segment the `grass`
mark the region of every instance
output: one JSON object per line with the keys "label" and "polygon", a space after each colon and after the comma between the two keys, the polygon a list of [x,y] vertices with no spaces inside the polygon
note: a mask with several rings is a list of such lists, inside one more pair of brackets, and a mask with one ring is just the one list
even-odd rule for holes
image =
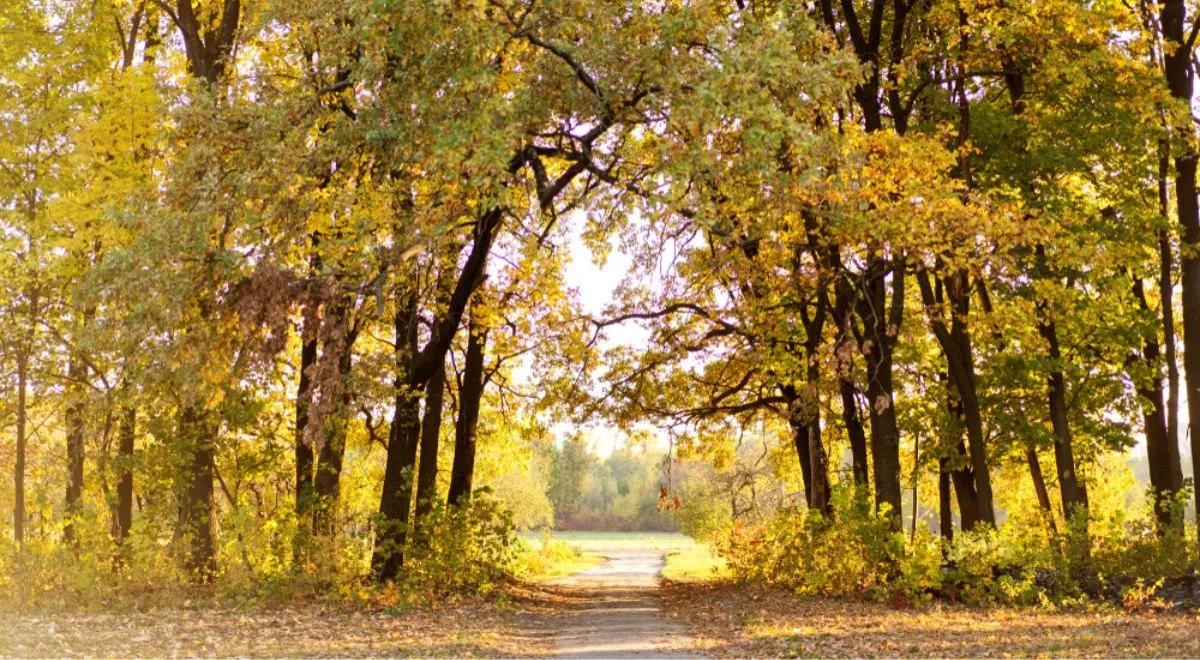
{"label": "grass", "polygon": [[574,574],[601,563],[606,553],[625,551],[660,551],[667,555],[662,577],[670,580],[694,582],[719,579],[727,574],[725,563],[709,546],[680,533],[634,532],[553,531],[548,533],[529,532],[522,535],[522,539],[531,546],[532,556],[527,574],[532,579],[546,579]]}
{"label": "grass", "polygon": [[520,573],[526,578],[534,581],[551,579],[575,574],[602,563],[606,557],[596,552],[586,551],[576,545],[568,543],[549,534],[522,534],[520,541],[528,547],[523,559]]}
{"label": "grass", "polygon": [[667,555],[665,565],[661,575],[666,579],[678,582],[701,582],[711,580],[718,580],[729,576],[726,560],[715,553],[712,547],[706,544],[694,543],[692,547],[683,548],[671,551]]}
{"label": "grass", "polygon": [[[656,550],[668,552],[693,548],[698,545],[696,541],[682,533],[648,532],[604,532],[582,531],[551,531],[548,537],[554,541],[560,541],[579,548],[583,552],[603,553],[607,551],[649,551]],[[528,540],[540,540],[544,533],[528,532],[521,536]]]}

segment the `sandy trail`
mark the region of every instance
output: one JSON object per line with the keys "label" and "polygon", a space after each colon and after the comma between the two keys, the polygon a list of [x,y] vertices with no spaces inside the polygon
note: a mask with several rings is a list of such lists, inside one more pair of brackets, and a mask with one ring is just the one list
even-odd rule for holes
{"label": "sandy trail", "polygon": [[557,656],[567,658],[682,658],[699,657],[683,625],[662,617],[658,576],[664,564],[663,554],[658,552],[607,552],[608,561],[601,565],[555,582],[554,585],[576,602],[555,623],[554,647]]}

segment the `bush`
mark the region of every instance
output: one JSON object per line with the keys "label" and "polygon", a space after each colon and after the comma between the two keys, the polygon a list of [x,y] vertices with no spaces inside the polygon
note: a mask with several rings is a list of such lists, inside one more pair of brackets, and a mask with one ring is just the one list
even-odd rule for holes
{"label": "bush", "polygon": [[1124,510],[1105,518],[1083,511],[1069,519],[1059,534],[1050,534],[1038,518],[1011,520],[999,529],[983,528],[957,533],[949,545],[922,526],[913,536],[891,530],[887,516],[874,513],[871,503],[855,497],[852,488],[835,488],[831,519],[805,509],[785,511],[761,524],[736,526],[717,543],[735,579],[783,586],[805,595],[862,596],[907,603],[929,601],[934,595],[971,605],[1070,604],[1096,599],[1134,610],[1156,601],[1160,592],[1167,589],[1181,603],[1198,566],[1188,551],[1193,540],[1181,533],[1183,524],[1170,525],[1168,534],[1159,535],[1150,507],[1139,517],[1128,517]]}
{"label": "bush", "polygon": [[511,514],[485,489],[481,489],[463,506],[436,505],[411,535],[403,571],[395,586],[403,594],[402,598],[411,602],[429,597],[436,598],[452,593],[464,593],[486,595],[514,575],[519,557],[516,530]]}
{"label": "bush", "polygon": [[[898,575],[905,548],[904,536],[891,530],[888,516],[874,513],[871,506],[857,497],[852,489],[835,489],[833,521],[808,509],[784,511],[763,525],[735,527],[726,541],[718,544],[718,550],[726,559],[733,575],[741,579],[783,585],[805,595],[862,595],[887,593],[891,581]],[[917,576],[927,572],[910,566],[910,574]]]}
{"label": "bush", "polygon": [[552,576],[557,574],[565,567],[571,567],[577,565],[582,560],[583,554],[579,547],[561,540],[551,539],[549,530],[543,530],[539,546],[535,547],[530,542],[520,540],[520,557],[516,572],[520,577],[535,576]]}

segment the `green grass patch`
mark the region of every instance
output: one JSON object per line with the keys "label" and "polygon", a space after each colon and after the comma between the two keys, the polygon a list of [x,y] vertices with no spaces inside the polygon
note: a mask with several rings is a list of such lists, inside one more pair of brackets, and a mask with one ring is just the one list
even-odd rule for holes
{"label": "green grass patch", "polygon": [[695,582],[720,579],[729,575],[728,567],[724,558],[719,556],[709,545],[697,543],[690,547],[670,551],[667,555],[662,575],[666,579],[683,582]]}
{"label": "green grass patch", "polygon": [[[699,547],[698,543],[692,538],[680,533],[650,532],[603,532],[581,531],[553,531],[549,533],[549,540],[565,543],[578,548],[585,553],[589,552],[602,554],[607,551],[664,551],[668,552]],[[528,532],[520,536],[532,543],[539,543],[546,533]]]}
{"label": "green grass patch", "polygon": [[520,559],[517,572],[520,576],[534,580],[544,580],[571,575],[600,564],[606,559],[599,553],[584,551],[579,547],[544,534],[534,536],[522,535],[521,542],[525,547]]}

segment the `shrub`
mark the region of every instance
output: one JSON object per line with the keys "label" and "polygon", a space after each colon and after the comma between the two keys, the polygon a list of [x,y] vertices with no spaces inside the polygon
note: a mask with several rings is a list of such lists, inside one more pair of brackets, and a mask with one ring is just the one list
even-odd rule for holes
{"label": "shrub", "polygon": [[411,535],[405,565],[396,586],[411,599],[442,596],[451,593],[487,594],[515,573],[519,556],[515,526],[510,513],[485,488],[477,491],[467,504],[460,506],[436,505],[422,521],[420,527]]}
{"label": "shrub", "polygon": [[[732,574],[737,578],[782,585],[807,595],[884,595],[899,572],[905,546],[903,536],[891,529],[888,515],[874,513],[871,506],[856,495],[852,489],[836,489],[833,501],[833,521],[811,510],[786,510],[762,525],[735,527],[726,541],[718,544],[718,550],[726,559]],[[910,574],[917,583],[927,571],[910,565]]]}

